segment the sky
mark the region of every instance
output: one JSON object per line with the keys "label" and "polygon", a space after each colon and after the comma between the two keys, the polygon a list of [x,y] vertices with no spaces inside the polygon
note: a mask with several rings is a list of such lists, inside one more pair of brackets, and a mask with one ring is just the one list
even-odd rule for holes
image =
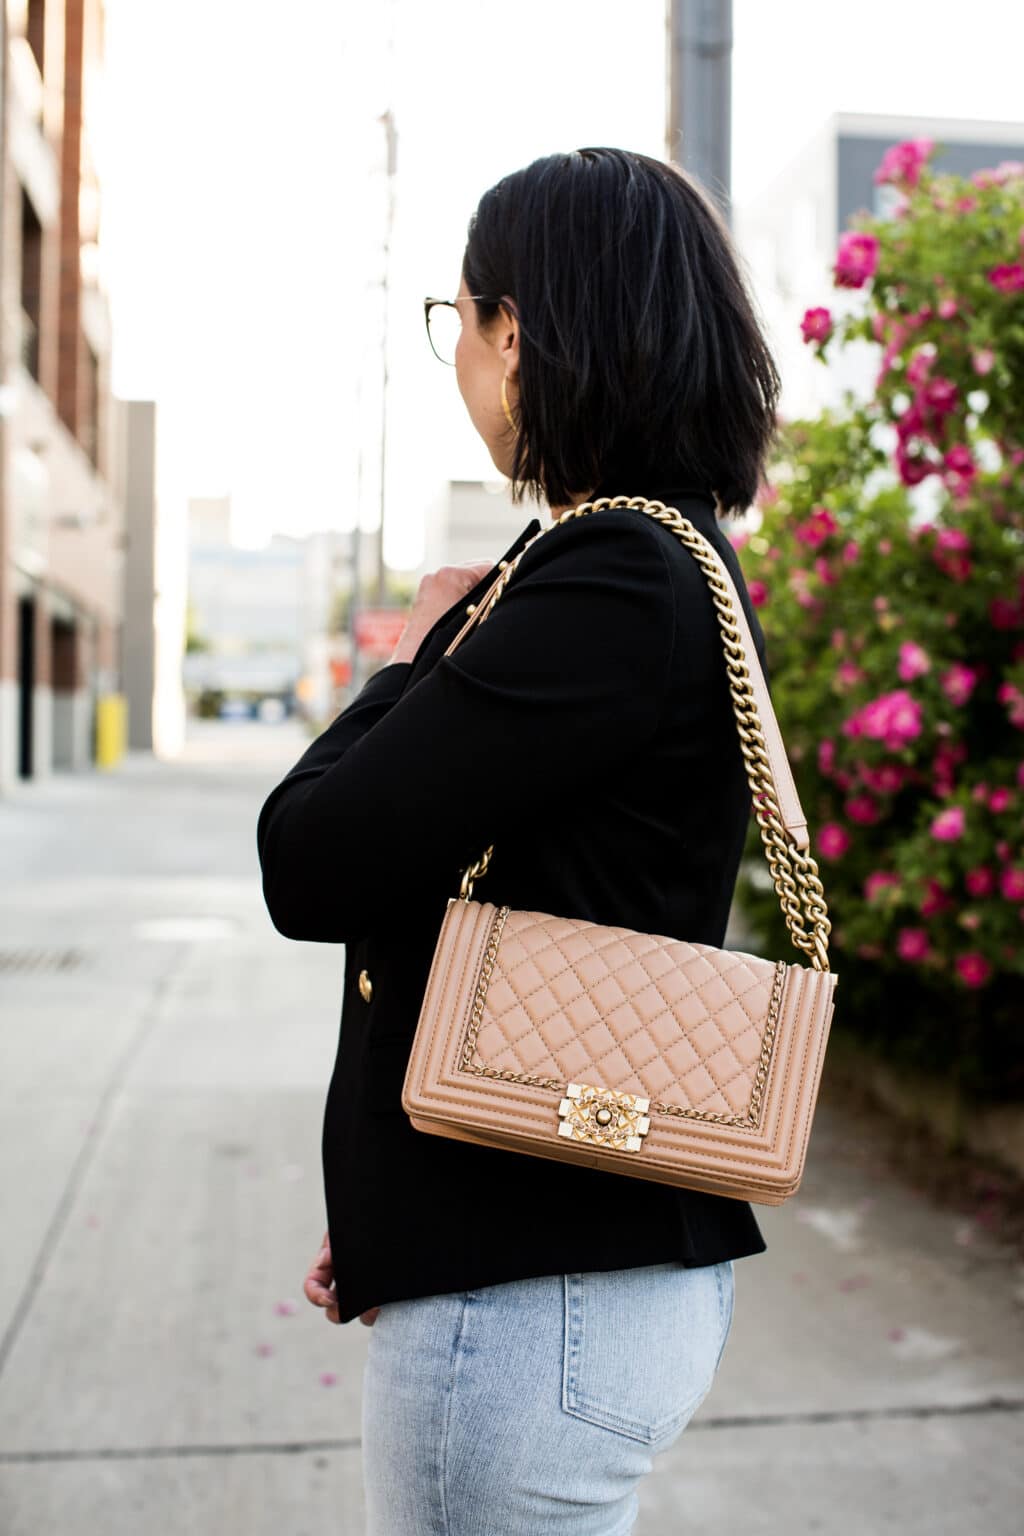
{"label": "sky", "polygon": [[[518,0],[514,7],[485,0],[288,0],[107,0],[106,71],[99,89],[96,156],[103,189],[102,271],[113,309],[115,394],[158,401],[158,491],[164,505],[192,496],[231,493],[236,541],[258,547],[272,534],[375,525],[379,516],[384,244],[387,201],[383,112],[393,112],[399,135],[390,259],[385,557],[400,570],[421,562],[423,514],[448,478],[497,478],[465,414],[452,371],[431,356],[423,325],[422,296],[455,293],[467,221],[482,192],[507,172],[553,151],[604,143],[664,154],[665,0]],[[861,0],[855,7],[819,0],[734,0],[733,103],[733,197],[738,206],[763,190],[830,112],[844,110],[1016,120],[1022,115],[1019,62],[1024,39],[1024,9],[1003,0]]]}

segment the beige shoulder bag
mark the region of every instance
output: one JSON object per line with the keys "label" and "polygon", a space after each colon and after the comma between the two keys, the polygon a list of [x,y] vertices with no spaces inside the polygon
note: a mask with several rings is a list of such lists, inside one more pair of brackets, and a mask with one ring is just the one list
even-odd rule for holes
{"label": "beige shoulder bag", "polygon": [[[810,967],[620,927],[471,900],[473,881],[485,874],[494,846],[466,870],[442,922],[403,1086],[402,1105],[417,1130],[778,1206],[799,1187],[832,1015],[836,976],[828,970],[827,940],[831,925],[789,763],[743,608],[731,576],[711,544],[679,510],[642,498],[617,497],[570,508],[540,536],[569,519],[612,507],[637,507],[673,531],[694,557],[710,584],[720,626],[736,722],[767,861],[794,945],[810,959]],[[451,652],[473,625],[486,619],[529,545],[502,570],[447,650]]]}

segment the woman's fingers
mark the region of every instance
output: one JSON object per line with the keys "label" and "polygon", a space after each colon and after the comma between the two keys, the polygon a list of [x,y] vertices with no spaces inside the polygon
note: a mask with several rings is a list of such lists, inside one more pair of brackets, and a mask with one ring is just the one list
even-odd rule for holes
{"label": "woman's fingers", "polygon": [[[341,1324],[333,1270],[333,1263],[328,1235],[326,1233],[323,1243],[304,1280],[304,1294],[311,1303],[324,1309],[326,1318],[334,1324]],[[371,1327],[380,1311],[378,1306],[360,1314],[360,1321]]]}
{"label": "woman's fingers", "polygon": [[304,1280],[304,1292],[308,1300],[315,1305],[329,1308],[335,1300],[332,1288],[334,1279],[332,1257],[328,1238],[325,1234],[324,1241]]}

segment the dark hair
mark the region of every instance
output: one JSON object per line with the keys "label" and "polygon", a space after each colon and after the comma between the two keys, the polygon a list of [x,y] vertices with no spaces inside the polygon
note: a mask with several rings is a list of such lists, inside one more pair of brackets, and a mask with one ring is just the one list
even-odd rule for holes
{"label": "dark hair", "polygon": [[[678,167],[639,153],[600,147],[550,155],[506,176],[483,195],[469,225],[462,271],[470,293],[512,298],[520,322],[519,427],[512,471],[512,500],[521,500],[525,490],[558,506],[613,480],[624,494],[642,494],[652,475],[667,484],[699,484],[717,495],[721,512],[741,512],[754,501],[775,432],[780,379],[745,286],[727,226],[700,184]],[[477,303],[481,325],[497,316],[497,303]]]}

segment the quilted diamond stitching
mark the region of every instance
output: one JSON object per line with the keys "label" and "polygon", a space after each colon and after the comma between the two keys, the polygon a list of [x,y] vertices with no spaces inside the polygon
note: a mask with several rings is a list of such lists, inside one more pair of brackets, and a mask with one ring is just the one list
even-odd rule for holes
{"label": "quilted diamond stitching", "polygon": [[[690,1106],[699,1107],[718,1096],[736,1113],[747,1108],[757,1057],[745,1066],[733,1048],[747,1031],[742,1029],[731,1035],[723,1030],[711,1011],[722,998],[708,999],[704,991],[726,987],[728,997],[756,1031],[760,1025],[747,1003],[748,995],[760,990],[766,1007],[774,967],[766,961],[760,978],[739,954],[714,950],[717,966],[698,947],[670,938],[608,929],[584,922],[514,912],[496,958],[492,986],[501,981],[515,1000],[498,1011],[490,994],[482,1023],[496,1027],[504,1043],[485,1065],[509,1052],[521,1071],[534,1072],[545,1056],[557,1064],[558,1047],[545,1038],[544,1027],[567,1006],[559,1003],[552,985],[569,970],[584,991],[592,991],[606,981],[612,981],[621,997],[606,1013],[627,1006],[640,1023],[591,1058],[591,1068],[597,1068],[618,1050],[628,1065],[625,1077],[642,1076],[643,1069],[662,1056],[662,1048],[648,1034],[647,1021],[637,1011],[618,974],[635,965],[645,974],[639,992],[652,987],[681,1032],[681,1040],[710,1024],[721,1042],[675,1079],[685,1089],[687,1076],[704,1073],[703,1093],[686,1092]],[[682,965],[675,959],[657,976],[643,962],[665,956],[668,945],[690,951],[691,958]],[[673,1001],[659,982],[683,973],[689,989]],[[679,1020],[676,1009],[693,999],[698,1001],[705,1017],[688,1023]],[[526,1064],[520,1052],[528,1038],[535,1036],[543,1048],[535,1061]],[[556,1006],[538,1019],[530,1007],[544,989]],[[587,959],[600,961],[604,974],[595,973],[589,988],[579,969]],[[735,1069],[725,1077],[721,1068],[711,1072],[707,1064],[725,1051]],[[645,1037],[653,1052],[643,1060],[627,1047]],[[562,970],[553,970],[539,958],[553,950],[560,956]],[[535,984],[521,990],[517,976],[528,968]],[[528,1022],[513,1035],[510,1011],[519,1019],[524,1013]],[[666,1098],[671,1083],[653,1091]],[[740,1084],[744,1098],[730,1091]],[[621,1076],[608,1086],[617,1086],[625,1079]]]}

